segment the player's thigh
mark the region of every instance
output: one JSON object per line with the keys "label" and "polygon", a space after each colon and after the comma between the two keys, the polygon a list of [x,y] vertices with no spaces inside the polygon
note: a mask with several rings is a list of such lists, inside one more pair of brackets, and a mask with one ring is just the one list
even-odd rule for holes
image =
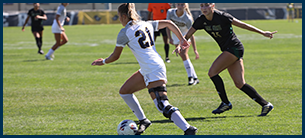
{"label": "player's thigh", "polygon": [[121,94],[131,94],[138,91],[143,89],[146,88],[146,87],[142,74],[138,71],[136,72],[124,83],[119,92]]}
{"label": "player's thigh", "polygon": [[241,59],[237,61],[231,65],[227,68],[230,75],[234,82],[236,87],[240,89],[245,83],[244,74],[244,70],[243,59]]}
{"label": "player's thigh", "polygon": [[62,32],[61,34],[61,38],[64,42],[68,42],[68,38],[65,32]]}
{"label": "player's thigh", "polygon": [[219,55],[213,63],[209,70],[209,74],[208,72],[209,77],[212,77],[218,74],[231,65],[238,59],[235,55],[232,54],[227,51],[224,51],[223,53]]}

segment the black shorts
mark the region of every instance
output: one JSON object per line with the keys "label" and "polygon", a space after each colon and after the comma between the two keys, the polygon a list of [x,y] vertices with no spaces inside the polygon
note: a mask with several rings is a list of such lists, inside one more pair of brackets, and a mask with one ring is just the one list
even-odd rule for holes
{"label": "black shorts", "polygon": [[154,32],[154,36],[160,36],[160,31],[162,34],[162,36],[167,36],[166,29],[167,28],[162,28],[164,29],[159,29],[159,31]]}
{"label": "black shorts", "polygon": [[43,26],[40,26],[36,27],[38,26],[33,27],[33,25],[31,29],[33,33],[34,32],[40,32],[44,30]]}
{"label": "black shorts", "polygon": [[227,51],[231,53],[237,57],[238,59],[238,60],[243,58],[244,50],[244,48],[243,48],[229,47],[231,48],[227,48],[227,49],[223,51]]}

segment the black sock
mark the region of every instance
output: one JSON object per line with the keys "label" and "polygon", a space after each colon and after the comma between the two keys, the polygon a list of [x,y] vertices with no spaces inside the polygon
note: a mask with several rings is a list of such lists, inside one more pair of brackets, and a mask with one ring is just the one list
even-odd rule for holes
{"label": "black sock", "polygon": [[213,82],[218,93],[222,101],[223,102],[227,104],[228,104],[230,103],[227,97],[223,81],[221,77],[217,74],[217,75],[214,76],[210,78]]}
{"label": "black sock", "polygon": [[169,52],[169,44],[165,44],[164,46],[166,57],[167,58],[168,58]]}
{"label": "black sock", "polygon": [[40,50],[42,46],[42,37],[39,38],[40,46]]}
{"label": "black sock", "polygon": [[253,87],[247,84],[246,84],[239,90],[242,90],[244,92],[251,98],[256,102],[262,106],[266,105],[269,103],[261,97]]}
{"label": "black sock", "polygon": [[40,51],[41,49],[41,42],[40,38],[36,37],[35,36],[37,46]]}

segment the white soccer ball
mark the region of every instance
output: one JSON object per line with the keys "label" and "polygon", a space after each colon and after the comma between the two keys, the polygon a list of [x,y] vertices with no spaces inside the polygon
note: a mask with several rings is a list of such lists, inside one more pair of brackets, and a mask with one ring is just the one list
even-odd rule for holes
{"label": "white soccer ball", "polygon": [[135,135],[135,134],[138,130],[138,128],[135,122],[131,120],[124,120],[120,122],[117,128],[117,131],[118,135]]}

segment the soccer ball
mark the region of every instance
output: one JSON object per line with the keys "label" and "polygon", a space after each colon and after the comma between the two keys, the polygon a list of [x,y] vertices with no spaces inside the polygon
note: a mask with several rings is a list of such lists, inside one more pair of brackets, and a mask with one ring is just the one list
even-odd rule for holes
{"label": "soccer ball", "polygon": [[135,122],[131,120],[124,120],[120,122],[117,128],[117,131],[118,135],[135,135],[135,134],[138,130],[138,128]]}

